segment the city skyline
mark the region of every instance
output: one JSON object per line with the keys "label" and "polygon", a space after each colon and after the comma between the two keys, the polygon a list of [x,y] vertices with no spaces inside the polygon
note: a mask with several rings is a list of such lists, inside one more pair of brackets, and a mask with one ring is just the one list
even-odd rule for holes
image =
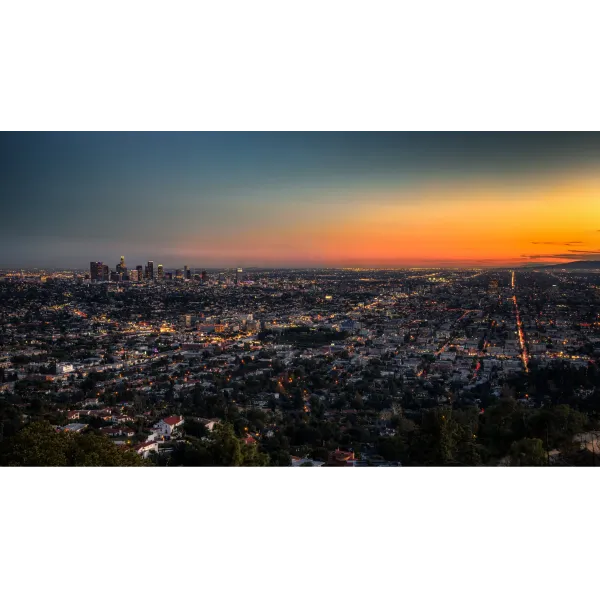
{"label": "city skyline", "polygon": [[588,133],[4,133],[0,136],[1,184],[4,217],[0,224],[0,268],[86,268],[92,259],[111,264],[112,256],[127,255],[130,263],[143,264],[152,256],[168,270],[179,264],[199,265],[193,268],[299,268],[514,267],[535,263],[556,264],[573,260],[600,260],[600,210],[597,198],[600,188],[600,135]]}

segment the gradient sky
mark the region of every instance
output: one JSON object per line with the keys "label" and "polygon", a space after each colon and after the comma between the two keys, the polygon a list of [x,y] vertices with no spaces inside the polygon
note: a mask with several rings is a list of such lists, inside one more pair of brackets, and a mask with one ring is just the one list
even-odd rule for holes
{"label": "gradient sky", "polygon": [[600,260],[600,133],[219,133],[0,133],[0,267],[84,267],[96,259],[114,266],[123,253],[129,266],[154,260],[172,269],[187,264],[194,267],[309,266],[502,266],[584,259]]}

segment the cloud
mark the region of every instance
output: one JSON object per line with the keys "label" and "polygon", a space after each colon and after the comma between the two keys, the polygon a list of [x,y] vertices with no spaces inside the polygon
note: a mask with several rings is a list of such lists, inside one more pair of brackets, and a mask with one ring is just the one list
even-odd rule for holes
{"label": "cloud", "polygon": [[580,245],[584,242],[579,241],[557,242],[537,241],[533,241],[532,244],[537,245],[548,245],[567,246]]}

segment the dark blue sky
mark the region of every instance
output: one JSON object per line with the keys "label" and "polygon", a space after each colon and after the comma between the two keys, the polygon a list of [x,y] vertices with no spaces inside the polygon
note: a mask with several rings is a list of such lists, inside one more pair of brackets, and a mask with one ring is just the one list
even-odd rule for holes
{"label": "dark blue sky", "polygon": [[[334,228],[339,214],[356,211],[356,196],[364,206],[368,198],[393,191],[414,189],[434,183],[439,186],[480,181],[500,183],[536,180],[572,170],[595,168],[600,162],[600,137],[596,134],[546,133],[44,133],[0,133],[0,192],[2,215],[0,222],[0,266],[81,267],[96,259],[113,264],[124,253],[130,264],[152,259],[169,267],[185,262],[199,266],[318,264],[327,262],[327,253],[311,252],[319,243],[314,223],[324,219]],[[294,227],[294,239],[277,232],[282,222]]]}

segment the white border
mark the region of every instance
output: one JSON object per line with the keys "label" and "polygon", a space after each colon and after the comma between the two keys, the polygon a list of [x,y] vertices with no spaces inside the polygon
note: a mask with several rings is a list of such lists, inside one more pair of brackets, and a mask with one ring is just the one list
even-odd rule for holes
{"label": "white border", "polygon": [[0,52],[3,58],[0,128],[17,130],[598,130],[600,119],[597,108],[595,3],[518,0],[483,3],[479,0],[441,0],[403,1],[309,0],[285,3],[275,0],[178,1],[170,4],[155,0],[112,0],[83,2],[75,0],[3,2],[0,12]]}

